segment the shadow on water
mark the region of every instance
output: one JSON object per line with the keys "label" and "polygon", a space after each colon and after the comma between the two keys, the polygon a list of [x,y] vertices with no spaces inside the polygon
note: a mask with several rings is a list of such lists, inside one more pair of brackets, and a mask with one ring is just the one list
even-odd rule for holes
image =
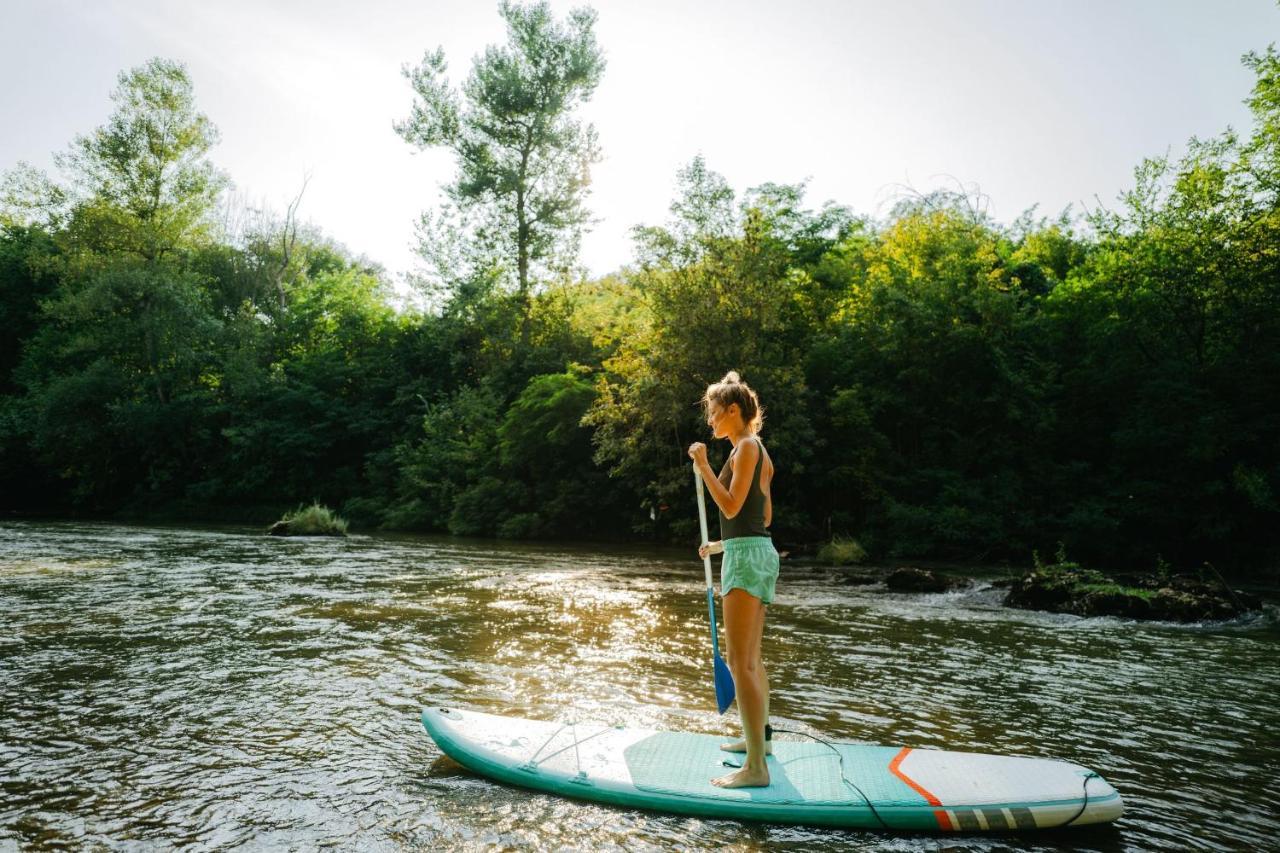
{"label": "shadow on water", "polygon": [[434,703],[541,719],[730,733],[735,719],[714,713],[701,566],[694,553],[401,536],[276,540],[245,529],[135,528],[105,524],[5,522],[0,550],[0,689],[0,847],[110,846],[452,848],[798,849],[981,850],[1264,849],[1275,842],[1279,794],[1274,687],[1280,675],[1280,635],[1272,622],[1192,627],[1141,624],[1005,610],[985,584],[939,595],[908,595],[844,583],[830,571],[785,569],[764,638],[775,725],[841,740],[1064,758],[1095,768],[1124,794],[1129,810],[1117,825],[1025,835],[911,836],[693,819],[572,801],[487,782],[443,757],[418,722],[420,708]]}

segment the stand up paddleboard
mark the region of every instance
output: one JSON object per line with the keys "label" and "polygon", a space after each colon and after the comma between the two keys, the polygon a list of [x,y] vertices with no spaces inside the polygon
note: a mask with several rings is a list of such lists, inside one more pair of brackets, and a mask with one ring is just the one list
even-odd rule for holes
{"label": "stand up paddleboard", "polygon": [[1084,767],[1061,761],[898,747],[775,739],[767,763],[772,784],[762,788],[721,789],[709,783],[744,757],[718,749],[724,738],[712,735],[642,730],[596,725],[551,723],[444,708],[424,710],[421,718],[429,734],[447,755],[470,770],[496,780],[550,793],[623,806],[700,816],[856,828],[969,831],[1038,829],[1115,821],[1123,812],[1122,798],[1104,779]]}

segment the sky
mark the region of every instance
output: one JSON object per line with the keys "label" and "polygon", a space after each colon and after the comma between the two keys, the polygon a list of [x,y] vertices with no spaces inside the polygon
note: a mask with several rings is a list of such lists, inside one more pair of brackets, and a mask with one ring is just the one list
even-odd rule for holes
{"label": "sky", "polygon": [[[1239,58],[1280,38],[1280,7],[1272,0],[902,0],[894,2],[794,0],[598,0],[596,36],[608,62],[601,84],[579,115],[597,128],[604,159],[594,166],[588,206],[598,221],[583,240],[581,262],[596,276],[632,262],[631,227],[667,221],[679,170],[699,154],[739,192],[762,183],[806,183],[812,208],[830,199],[863,215],[884,216],[906,187],[922,192],[944,187],[982,194],[992,217],[1005,224],[1036,203],[1038,215],[1054,217],[1066,207],[1114,206],[1143,157],[1182,152],[1189,137],[1213,138],[1229,126],[1247,132],[1252,120],[1244,104],[1254,80]],[[467,76],[475,57],[507,36],[495,2],[337,0],[0,0],[6,35],[0,69],[0,172],[24,160],[57,176],[52,155],[107,120],[118,75],[157,55],[183,62],[192,78],[197,106],[221,131],[210,158],[230,175],[240,199],[282,213],[310,176],[299,214],[356,254],[382,264],[395,281],[422,264],[412,249],[419,213],[434,208],[456,167],[449,151],[416,149],[393,132],[392,123],[408,117],[415,96],[400,70],[443,46],[455,86]],[[557,18],[583,3],[552,1]]]}

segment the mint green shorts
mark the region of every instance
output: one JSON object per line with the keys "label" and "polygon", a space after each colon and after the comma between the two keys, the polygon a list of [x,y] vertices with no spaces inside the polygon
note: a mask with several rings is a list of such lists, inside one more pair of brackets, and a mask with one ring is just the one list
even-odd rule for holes
{"label": "mint green shorts", "polygon": [[724,548],[721,566],[721,596],[727,595],[733,588],[741,588],[758,598],[766,605],[772,602],[780,566],[779,556],[770,537],[748,536],[721,540]]}

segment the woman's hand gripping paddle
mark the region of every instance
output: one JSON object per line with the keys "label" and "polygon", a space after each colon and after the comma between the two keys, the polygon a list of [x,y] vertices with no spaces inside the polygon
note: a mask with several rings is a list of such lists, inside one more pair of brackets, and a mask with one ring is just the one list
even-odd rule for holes
{"label": "woman's hand gripping paddle", "polygon": [[[735,691],[732,675],[718,649],[718,633],[716,623],[711,566],[711,557],[708,552],[704,557],[707,602],[709,611],[713,656],[714,684],[719,711],[722,715],[734,701]],[[707,517],[701,472],[695,468],[695,483],[700,521],[702,541],[705,544],[709,542]]]}

